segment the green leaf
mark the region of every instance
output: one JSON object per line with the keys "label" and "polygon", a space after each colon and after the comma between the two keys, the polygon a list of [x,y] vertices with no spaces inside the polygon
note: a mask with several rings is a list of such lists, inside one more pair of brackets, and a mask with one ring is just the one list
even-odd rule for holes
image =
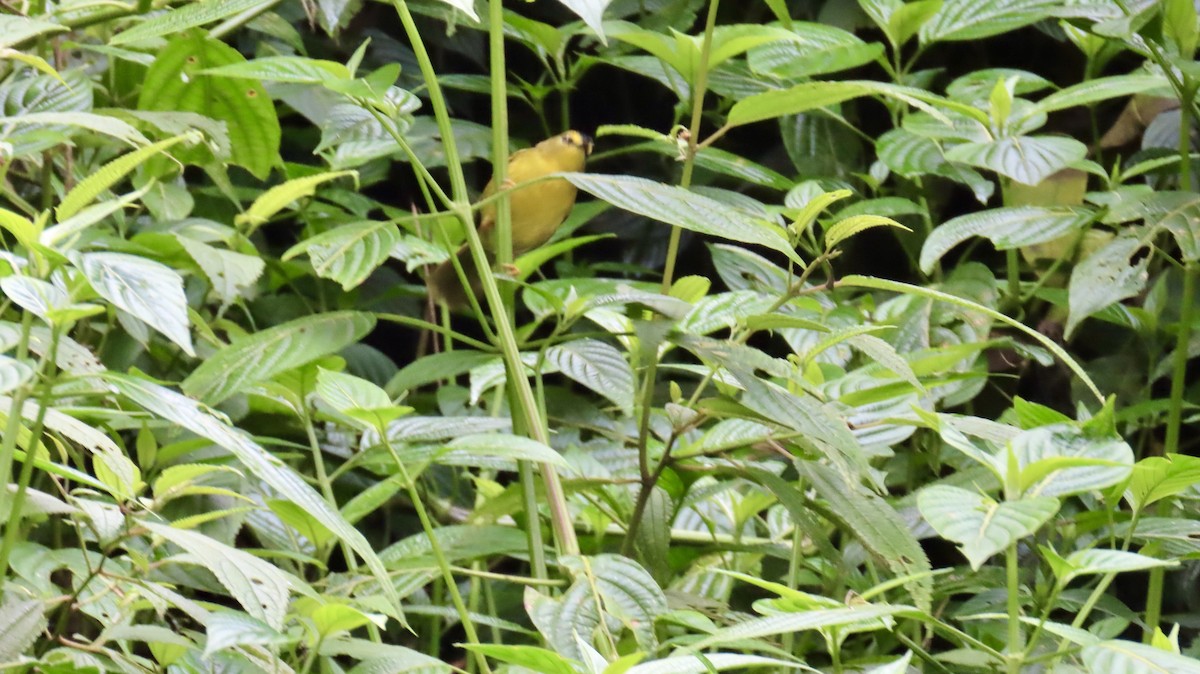
{"label": "green leaf", "polygon": [[593,30],[603,43],[607,44],[606,38],[603,26],[603,12],[613,0],[559,0],[561,4],[568,8],[582,19],[587,26]]}
{"label": "green leaf", "polygon": [[143,379],[129,375],[111,373],[106,375],[106,380],[116,392],[158,417],[170,421],[232,453],[249,471],[285,498],[309,514],[344,542],[364,560],[391,606],[400,611],[400,601],[390,577],[370,543],[355,529],[298,474],[276,457],[252,440],[248,434],[221,421],[207,408],[195,400]]}
{"label": "green leaf", "polygon": [[564,375],[615,403],[624,415],[629,416],[633,413],[634,379],[632,369],[619,350],[607,343],[591,339],[578,339],[547,348],[545,352],[545,360],[558,368]]}
{"label": "green leaf", "polygon": [[[7,356],[0,356],[0,395],[5,395],[15,390],[30,380],[34,374],[34,368],[27,363]],[[3,290],[3,281],[0,281],[0,290]]]}
{"label": "green leaf", "polygon": [[456,350],[435,354],[431,354],[415,360],[397,372],[384,388],[391,396],[396,396],[424,385],[443,379],[449,379],[487,363],[500,360],[500,355],[468,350]]}
{"label": "green leaf", "polygon": [[122,45],[168,35],[178,36],[190,28],[204,25],[243,13],[254,15],[277,3],[279,0],[207,0],[203,2],[196,2],[153,15],[132,28],[118,33],[109,40],[109,45]]}
{"label": "green leaf", "polygon": [[1200,483],[1200,458],[1178,454],[1174,454],[1163,457],[1147,457],[1135,464],[1128,483],[1124,491],[1124,497],[1136,512],[1155,502],[1181,493],[1195,485]]}
{"label": "green leaf", "polygon": [[175,237],[187,253],[197,264],[208,279],[214,293],[221,301],[221,306],[226,307],[240,297],[246,296],[248,292],[262,275],[265,268],[265,262],[258,257],[215,247],[178,233]]}
{"label": "green leaf", "polygon": [[578,674],[576,667],[581,665],[550,650],[529,645],[475,644],[467,644],[463,646],[469,651],[480,654],[492,659],[517,666],[541,674]]}
{"label": "green leaf", "polygon": [[32,126],[49,126],[53,125],[70,126],[108,135],[133,145],[143,145],[149,143],[148,139],[136,129],[120,119],[108,115],[86,112],[48,112],[27,113],[14,117],[0,116],[0,125],[11,126],[25,125]]}
{"label": "green leaf", "polygon": [[[746,654],[711,652],[700,655],[693,655],[677,653],[668,657],[637,664],[625,671],[625,674],[705,674],[713,671],[742,670],[753,668],[774,668],[793,669],[806,668],[802,664],[786,660]],[[611,674],[607,669],[604,674]]]}
{"label": "green leaf", "polygon": [[95,252],[79,255],[76,263],[97,293],[118,308],[136,317],[164,335],[190,356],[195,355],[189,330],[188,305],[183,286],[183,279],[174,269],[153,260],[122,253]]}
{"label": "green leaf", "polygon": [[343,64],[333,61],[294,56],[271,56],[204,69],[200,74],[253,80],[309,84],[319,84],[333,80],[351,80],[352,76],[348,68]]}
{"label": "green leaf", "polygon": [[877,215],[864,214],[844,218],[827,229],[824,237],[826,250],[831,250],[843,241],[852,237],[863,231],[873,228],[885,226],[898,228],[907,232],[912,232],[909,228],[890,218]]}
{"label": "green leaf", "polygon": [[0,661],[9,662],[17,662],[35,642],[47,625],[47,621],[44,615],[44,603],[40,600],[28,600],[22,601],[10,598],[0,606],[0,623],[6,627],[0,633]]}
{"label": "green leaf", "polygon": [[563,176],[581,189],[624,210],[700,233],[763,246],[781,252],[800,264],[804,263],[789,244],[781,229],[768,221],[750,217],[746,213],[715,200],[675,186],[667,185],[631,176],[572,173]]}
{"label": "green leaf", "polygon": [[[899,513],[882,498],[859,485],[848,483],[828,467],[816,462],[802,462],[797,464],[816,492],[829,505],[828,513],[869,551],[881,558],[893,573],[908,576],[928,573],[932,567],[920,544]],[[772,492],[793,515],[794,521],[802,521],[803,513],[809,510],[806,498],[798,489],[770,471],[754,466],[744,468],[754,479]],[[919,581],[905,585],[917,606],[925,610],[932,604],[932,579],[924,575]]]}
{"label": "green leaf", "polygon": [[57,220],[61,222],[73,216],[149,158],[185,140],[197,142],[200,136],[194,132],[176,136],[136,150],[112,160],[80,182],[66,194],[59,206],[55,210]]}
{"label": "green leaf", "polygon": [[290,204],[302,198],[312,196],[320,184],[348,176],[358,176],[356,171],[335,171],[316,174],[293,179],[272,187],[258,197],[247,211],[237,216],[234,221],[239,224],[249,224],[253,228],[265,223],[271,218]]}
{"label": "green leaf", "polygon": [[1079,576],[1113,573],[1122,573],[1157,568],[1178,566],[1178,561],[1158,559],[1144,555],[1120,550],[1100,549],[1087,549],[1074,552],[1062,561],[1059,568],[1054,569],[1060,585],[1064,587]]}
{"label": "green leaf", "polygon": [[1151,256],[1142,254],[1146,245],[1135,232],[1125,232],[1088,256],[1071,270],[1068,292],[1069,311],[1065,335],[1069,339],[1086,318],[1124,299],[1135,296],[1141,292],[1148,279],[1148,266]]}
{"label": "green leaf", "polygon": [[25,42],[31,38],[50,33],[68,31],[68,27],[46,21],[8,14],[0,14],[0,48],[5,48]]}
{"label": "green leaf", "polygon": [[720,644],[742,642],[764,637],[853,624],[873,623],[878,630],[889,630],[894,623],[893,616],[917,612],[912,606],[877,604],[867,604],[850,607],[812,610],[748,619],[728,627],[722,628],[713,634],[688,645],[685,651],[692,651],[710,647]]}
{"label": "green leaf", "polygon": [[[232,47],[200,35],[174,37],[157,56],[154,63],[146,73],[138,102],[139,110],[192,112],[223,122],[226,127],[230,143],[231,163],[244,167],[260,179],[265,179],[272,166],[277,165],[281,134],[279,123],[273,103],[260,83],[231,78],[200,74],[204,69],[245,62],[244,57]],[[187,8],[208,6],[211,2],[193,3]],[[181,154],[180,159],[187,162],[192,158]],[[199,151],[193,157],[204,157]]]}
{"label": "green leaf", "polygon": [[140,523],[153,533],[182,548],[199,564],[210,571],[247,613],[277,630],[282,628],[294,577],[290,577],[271,564],[237,548],[226,545],[203,534],[149,521]]}
{"label": "green leaf", "polygon": [[1056,424],[1023,431],[1011,440],[1007,450],[1001,450],[992,460],[1005,484],[1009,484],[1008,468],[1011,460],[1019,470],[1019,479],[1011,482],[1020,486],[1021,492],[1044,496],[1067,496],[1105,488],[1124,481],[1130,474],[1133,463],[1133,449],[1119,437],[1094,436],[1072,424]]}
{"label": "green leaf", "polygon": [[1082,649],[1080,655],[1088,671],[1093,673],[1110,672],[1120,672],[1124,674],[1200,674],[1200,661],[1151,646],[1123,640],[1110,640],[1094,644],[1085,645]]}
{"label": "green leaf", "polygon": [[942,7],[920,30],[922,45],[940,41],[960,41],[975,40],[1005,33],[1053,16],[1062,4],[1060,0],[962,0],[944,0]]}
{"label": "green leaf", "polygon": [[374,327],[375,319],[367,314],[355,312],[333,312],[297,319],[235,340],[204,361],[180,385],[187,394],[211,404],[217,404],[246,387],[333,353],[365,336]]}
{"label": "green leaf", "polygon": [[918,492],[917,503],[922,515],[942,537],[957,543],[975,571],[991,557],[1007,548],[1009,544],[1034,533],[1059,510],[1060,504],[1058,499],[1051,497],[1024,498],[1018,501],[998,502],[984,495],[949,485],[932,485]]}
{"label": "green leaf", "polygon": [[839,280],[839,285],[849,287],[864,287],[910,294],[956,305],[981,313],[993,319],[1004,323],[1028,335],[1061,360],[1073,372],[1101,404],[1105,399],[1087,373],[1061,346],[1041,333],[1006,315],[973,301],[933,289],[888,280],[856,275],[850,275]]}
{"label": "green leaf", "polygon": [[496,433],[485,433],[458,437],[447,444],[447,448],[452,452],[473,456],[519,460],[525,460],[552,465],[562,468],[569,466],[564,458],[553,448],[531,439],[519,436]]}
{"label": "green leaf", "polygon": [[952,109],[986,124],[986,117],[981,111],[934,95],[920,89],[873,81],[815,81],[799,84],[787,89],[769,91],[739,100],[730,110],[727,121],[728,126],[737,126],[823,108],[864,96],[878,95],[904,102],[935,117],[944,123],[950,122],[935,106]]}
{"label": "green leaf", "polygon": [[1131,74],[1097,78],[1058,90],[1037,101],[1025,116],[1029,117],[1038,114],[1044,114],[1076,106],[1089,106],[1095,103],[1113,98],[1130,96],[1169,86],[1164,77],[1156,75]]}
{"label": "green leaf", "polygon": [[209,615],[205,627],[206,639],[204,653],[206,658],[220,651],[239,646],[275,646],[287,643],[287,637],[261,620],[248,615],[231,611],[215,611]]}
{"label": "green leaf", "polygon": [[991,170],[1001,175],[1027,185],[1037,185],[1053,174],[1083,159],[1087,153],[1087,146],[1073,138],[1045,136],[1021,136],[1004,138],[989,142],[970,142],[954,146],[946,151],[946,158],[953,161]]}
{"label": "green leaf", "polygon": [[442,2],[458,10],[475,22],[478,23],[480,20],[475,10],[475,4],[474,0],[439,0]]}
{"label": "green leaf", "polygon": [[339,226],[300,242],[284,253],[282,260],[289,260],[302,252],[307,254],[317,275],[340,283],[345,291],[351,290],[364,282],[394,251],[402,236],[396,224],[386,221],[362,221]]}
{"label": "green leaf", "polygon": [[1034,206],[1018,206],[989,209],[953,218],[934,229],[923,244],[920,257],[920,268],[927,274],[932,272],[935,265],[945,254],[960,243],[974,236],[981,236],[991,241],[997,250],[1005,250],[1044,243],[1080,230],[1095,219],[1095,213],[1087,209],[1053,208]]}

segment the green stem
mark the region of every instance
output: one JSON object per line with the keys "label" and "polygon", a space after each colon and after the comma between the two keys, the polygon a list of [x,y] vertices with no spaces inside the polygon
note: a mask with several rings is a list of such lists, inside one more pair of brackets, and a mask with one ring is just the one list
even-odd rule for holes
{"label": "green stem", "polygon": [[1017,542],[1013,541],[1009,546],[1006,554],[1008,631],[1008,647],[1006,655],[1007,670],[1011,674],[1020,674],[1023,658],[1022,659],[1023,646],[1021,640],[1021,621],[1019,561]]}
{"label": "green stem", "polygon": [[[454,203],[453,211],[462,224],[467,236],[467,243],[477,269],[486,270],[491,266],[473,221],[465,180],[446,103],[430,58],[414,20],[404,0],[392,0],[420,67],[438,125],[448,169]],[[496,339],[503,355],[509,379],[514,388],[527,431],[534,440],[549,446],[549,432],[537,406],[521,360],[514,333],[494,278],[491,274],[481,273],[480,278],[495,325]],[[560,478],[552,466],[542,465],[541,469],[553,525],[560,552],[569,555],[579,554],[578,543]]]}
{"label": "green stem", "polygon": [[[698,69],[692,89],[692,107],[689,134],[687,140],[688,146],[679,186],[685,189],[690,187],[698,145],[698,140],[708,77],[708,66],[719,1],[711,0],[708,10]],[[677,226],[672,226],[664,268],[662,287],[662,293],[667,294],[672,286],[682,229]]]}
{"label": "green stem", "polygon": [[[435,532],[434,526],[415,483],[392,444],[386,432],[386,427],[379,430],[385,444],[395,463],[398,472],[401,476],[424,532],[430,543],[430,547],[442,576],[445,587],[459,616],[467,641],[471,644],[477,645],[481,643],[467,607],[459,590],[449,563]],[[481,654],[473,652],[472,656],[482,674],[491,674],[491,670],[486,658]]]}
{"label": "green stem", "polygon": [[[36,457],[41,447],[41,436],[49,403],[55,370],[55,360],[61,331],[56,326],[52,331],[49,349],[39,365],[41,386],[37,415],[31,430],[30,443],[18,480],[16,493],[8,500],[8,478],[0,483],[0,498],[8,501],[10,508],[0,552],[0,579],[6,578],[10,555],[17,541],[22,515],[24,498],[31,480]],[[14,400],[9,411],[9,425],[13,419],[22,417],[23,401]]]}

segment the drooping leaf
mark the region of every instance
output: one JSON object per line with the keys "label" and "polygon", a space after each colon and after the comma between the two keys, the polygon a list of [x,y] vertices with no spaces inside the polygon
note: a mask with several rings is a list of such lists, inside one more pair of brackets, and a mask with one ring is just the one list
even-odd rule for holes
{"label": "drooping leaf", "polygon": [[237,339],[200,364],[181,384],[181,388],[190,395],[211,404],[217,404],[245,387],[335,352],[365,336],[374,326],[374,318],[367,314],[352,312],[331,312],[301,318]]}

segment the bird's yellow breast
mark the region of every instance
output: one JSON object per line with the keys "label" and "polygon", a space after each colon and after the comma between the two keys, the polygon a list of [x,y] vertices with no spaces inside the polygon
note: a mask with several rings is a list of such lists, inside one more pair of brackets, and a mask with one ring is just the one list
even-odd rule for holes
{"label": "bird's yellow breast", "polygon": [[[581,148],[570,146],[560,147],[547,141],[534,147],[514,154],[508,164],[507,183],[516,187],[509,194],[512,223],[513,253],[518,256],[545,243],[570,212],[576,197],[576,187],[564,179],[545,180],[521,187],[522,184],[558,172],[573,172],[582,170],[586,156]],[[489,204],[482,209],[481,228],[487,228],[486,234],[492,235],[491,226],[495,218],[495,204]],[[494,193],[494,186],[490,182],[484,194]]]}

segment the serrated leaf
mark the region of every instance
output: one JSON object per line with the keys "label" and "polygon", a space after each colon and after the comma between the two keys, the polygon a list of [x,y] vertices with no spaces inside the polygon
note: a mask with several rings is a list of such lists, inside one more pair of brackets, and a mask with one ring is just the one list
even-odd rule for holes
{"label": "serrated leaf", "polygon": [[43,112],[27,113],[17,117],[0,117],[0,125],[9,126],[45,126],[56,125],[76,127],[107,135],[134,145],[140,145],[149,143],[148,139],[136,129],[120,119],[111,116],[87,112],[71,112]]}
{"label": "serrated leaf", "polygon": [[981,112],[934,95],[920,89],[873,81],[815,81],[799,84],[787,89],[777,89],[746,97],[736,102],[730,110],[727,120],[728,125],[737,126],[823,108],[865,96],[877,95],[901,101],[929,114],[945,123],[950,122],[937,106],[950,108],[986,123]]}
{"label": "serrated leaf", "polygon": [[[28,39],[49,33],[67,31],[68,27],[46,21],[8,14],[1,14],[0,19],[0,48],[6,48],[24,42]],[[12,658],[5,658],[6,661]]]}
{"label": "serrated leaf", "polygon": [[181,388],[190,395],[211,404],[217,404],[247,386],[270,379],[276,375],[333,353],[365,336],[374,327],[375,321],[371,315],[357,312],[332,312],[297,319],[235,340],[201,363],[181,384]]}
{"label": "serrated leaf", "polygon": [[878,227],[894,227],[909,232],[913,230],[890,218],[878,215],[864,214],[844,218],[828,228],[825,233],[825,245],[827,250],[831,250],[841,242],[863,231]]}
{"label": "serrated leaf", "polygon": [[192,555],[199,564],[209,570],[248,614],[263,621],[274,629],[282,629],[291,589],[289,577],[269,563],[241,550],[224,544],[203,534],[144,520],[141,524],[155,534],[180,547]]}
{"label": "serrated leaf", "polygon": [[922,44],[944,41],[956,41],[975,40],[1008,32],[1050,17],[1062,4],[1061,0],[991,0],[981,3],[976,0],[944,0],[942,7],[920,30]]}
{"label": "serrated leaf", "polygon": [[246,293],[260,278],[265,268],[265,263],[261,258],[254,256],[214,247],[200,241],[178,234],[177,240],[209,279],[213,291],[225,307]]}
{"label": "serrated leaf", "polygon": [[591,339],[578,339],[547,348],[544,353],[546,361],[557,367],[564,375],[615,403],[626,416],[633,412],[634,379],[632,370],[620,351],[607,343]]}
{"label": "serrated leaf", "polygon": [[36,640],[45,628],[47,623],[44,613],[43,601],[35,600],[18,601],[10,599],[0,606],[0,624],[6,627],[0,631],[0,662],[16,662]]}
{"label": "serrated leaf", "polygon": [[916,609],[910,606],[878,605],[868,605],[850,607],[812,610],[796,613],[787,613],[759,618],[752,618],[719,630],[713,634],[689,645],[689,650],[708,648],[723,643],[731,643],[806,630],[827,628],[859,623],[875,622],[878,630],[888,630],[893,623],[892,616],[912,612]]}
{"label": "serrated leaf", "polygon": [[231,611],[216,611],[209,615],[205,628],[206,638],[204,654],[207,658],[220,651],[240,646],[273,646],[287,642],[287,638],[280,632],[263,621],[251,616]]}
{"label": "serrated leaf", "polygon": [[782,253],[799,263],[803,263],[788,242],[781,229],[766,220],[749,217],[746,213],[715,200],[681,188],[630,176],[573,173],[564,176],[578,188],[622,209],[692,231],[736,241],[764,246]]}
{"label": "serrated leaf", "polygon": [[274,186],[258,197],[246,211],[235,218],[237,224],[248,224],[255,228],[264,223],[293,202],[305,197],[312,196],[319,185],[342,177],[358,175],[356,171],[334,171],[296,178]]}
{"label": "serrated leaf", "polygon": [[1068,291],[1068,303],[1069,311],[1065,335],[1069,339],[1081,323],[1089,316],[1124,299],[1137,295],[1144,287],[1148,279],[1148,266],[1151,255],[1140,255],[1146,244],[1133,231],[1122,234],[1091,254],[1072,269]]}
{"label": "serrated leaf", "polygon": [[1147,457],[1135,464],[1124,492],[1124,497],[1136,512],[1155,502],[1183,492],[1193,486],[1200,483],[1200,458],[1178,454],[1161,457]]}
{"label": "serrated leaf", "polygon": [[1107,674],[1117,672],[1124,674],[1200,674],[1200,661],[1151,646],[1123,640],[1112,640],[1083,646],[1080,654],[1089,674]]}
{"label": "serrated leaf", "polygon": [[190,356],[195,355],[189,330],[188,306],[183,287],[183,279],[175,270],[152,260],[122,253],[96,252],[80,254],[77,264],[97,293],[117,307],[144,322],[168,338]]}
{"label": "serrated leaf", "polygon": [[226,424],[195,400],[138,377],[113,373],[105,376],[114,390],[149,412],[209,440],[235,455],[243,466],[277,492],[310,515],[343,541],[364,560],[388,601],[397,611],[401,610],[399,599],[387,571],[370,543],[355,529],[300,476],[278,458],[270,454],[243,432]]}
{"label": "serrated leaf", "polygon": [[1018,501],[998,502],[984,495],[949,485],[934,485],[922,489],[917,495],[917,503],[923,517],[941,536],[958,544],[974,570],[978,570],[990,557],[1007,548],[1009,544],[1033,534],[1058,511],[1060,504],[1058,498],[1048,497],[1024,498]]}
{"label": "serrated leaf", "polygon": [[954,146],[946,151],[946,159],[990,170],[1026,185],[1037,185],[1053,174],[1085,158],[1088,149],[1083,143],[1071,138],[1052,136],[1021,136],[1004,138],[989,142],[969,142]]}
{"label": "serrated leaf", "polygon": [[1009,479],[1010,451],[1020,476],[1014,481],[1024,493],[1051,496],[1066,496],[1105,488],[1121,482],[1131,473],[1134,455],[1132,448],[1119,437],[1094,437],[1072,424],[1062,423],[1023,431],[1010,441],[1008,447],[993,457],[993,465],[1008,485]]}
{"label": "serrated leaf", "polygon": [[203,2],[196,2],[151,16],[134,27],[118,33],[109,40],[110,45],[122,45],[168,35],[183,34],[187,29],[212,23],[238,14],[247,13],[256,14],[275,4],[275,0],[207,0]]}
{"label": "serrated leaf", "polygon": [[308,84],[318,84],[332,80],[351,80],[352,76],[348,68],[343,64],[333,61],[294,56],[270,56],[206,69],[200,74],[256,80]]}
{"label": "serrated leaf", "polygon": [[[456,438],[446,445],[451,452],[471,456],[520,460],[526,460],[565,468],[569,466],[564,458],[553,448],[526,437],[496,433],[468,435]],[[454,459],[452,455],[444,458]]]}
{"label": "serrated leaf", "polygon": [[990,209],[956,217],[935,228],[923,244],[920,257],[920,267],[926,273],[931,273],[938,260],[958,244],[974,236],[979,236],[989,239],[998,250],[1006,250],[1048,242],[1070,233],[1078,231],[1091,222],[1095,215],[1092,211],[1084,209],[1052,208],[1033,206],[1018,206]]}
{"label": "serrated leaf", "polygon": [[61,222],[73,216],[149,158],[185,140],[194,142],[199,139],[198,134],[188,133],[164,140],[123,155],[109,162],[77,184],[66,195],[55,211],[57,220]]}
{"label": "serrated leaf", "polygon": [[350,290],[359,285],[393,253],[403,237],[395,224],[385,221],[364,221],[343,225],[304,240],[285,252],[282,259],[288,260],[303,252],[308,255],[317,275],[340,283],[344,290]]}
{"label": "serrated leaf", "polygon": [[[224,123],[228,134],[231,163],[244,167],[261,180],[278,161],[281,132],[274,105],[261,84],[244,80],[199,74],[203,69],[244,62],[244,57],[232,47],[200,35],[174,37],[158,55],[146,74],[138,101],[139,110],[193,112]],[[206,156],[198,149],[194,155],[180,153],[180,160],[202,159]],[[187,6],[201,7],[212,3],[204,2]]]}
{"label": "serrated leaf", "polygon": [[1178,566],[1178,561],[1160,559],[1127,551],[1099,549],[1076,550],[1064,560],[1065,566],[1062,573],[1055,569],[1060,585],[1065,586],[1079,576],[1113,573],[1121,573],[1166,567]]}

